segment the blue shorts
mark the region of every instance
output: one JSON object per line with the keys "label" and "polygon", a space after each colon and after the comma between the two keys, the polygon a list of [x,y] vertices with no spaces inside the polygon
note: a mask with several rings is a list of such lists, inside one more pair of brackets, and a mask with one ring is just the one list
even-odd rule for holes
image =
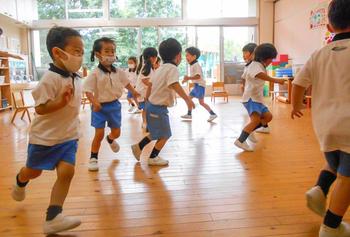
{"label": "blue shorts", "polygon": [[139,102],[139,108],[140,110],[144,110],[146,106],[145,104],[147,103],[143,102]]}
{"label": "blue shorts", "polygon": [[268,108],[264,105],[264,104],[252,101],[252,99],[249,99],[249,101],[243,103],[244,107],[247,109],[249,116],[253,114],[254,112],[259,114],[260,116],[264,114],[265,113],[269,112]]}
{"label": "blue shorts", "polygon": [[334,171],[346,177],[350,177],[350,154],[339,150],[335,150],[337,151],[327,152],[325,152],[325,157],[329,165],[332,169]]}
{"label": "blue shorts", "polygon": [[167,139],[171,137],[172,135],[171,131],[170,124],[167,107],[165,106],[154,105],[148,102],[146,104],[146,111],[147,127],[150,133],[151,139],[152,140]]}
{"label": "blue shorts", "polygon": [[195,98],[202,99],[205,97],[205,87],[200,86],[199,84],[195,84],[194,87],[190,93],[190,96]]}
{"label": "blue shorts", "polygon": [[91,118],[91,125],[95,128],[105,128],[106,122],[107,122],[108,127],[113,128],[120,128],[121,126],[121,103],[117,100],[114,101],[105,103],[101,103],[102,107],[100,111],[96,112],[92,111]]}
{"label": "blue shorts", "polygon": [[66,162],[74,166],[75,164],[76,155],[78,144],[78,140],[72,140],[63,143],[52,146],[48,146],[31,144],[28,145],[28,155],[26,165],[26,167],[33,169],[40,170],[54,170],[58,163],[62,161]]}
{"label": "blue shorts", "polygon": [[127,93],[127,98],[129,99],[133,98],[133,96],[131,92],[129,90]]}

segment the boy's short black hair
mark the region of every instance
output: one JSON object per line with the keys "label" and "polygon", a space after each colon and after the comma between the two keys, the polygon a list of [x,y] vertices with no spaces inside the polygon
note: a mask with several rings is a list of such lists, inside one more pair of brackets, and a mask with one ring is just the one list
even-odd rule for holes
{"label": "boy's short black hair", "polygon": [[255,56],[254,61],[260,62],[262,63],[267,60],[276,58],[278,53],[277,50],[273,44],[267,43],[263,43],[265,44],[260,44],[255,50]]}
{"label": "boy's short black hair", "polygon": [[100,38],[94,41],[93,48],[91,52],[91,56],[90,58],[91,62],[94,62],[95,60],[95,53],[97,52],[101,52],[102,46],[103,41],[105,43],[111,43],[115,45],[116,45],[115,40],[112,38],[107,37],[103,37],[101,38]]}
{"label": "boy's short black hair", "polygon": [[182,48],[181,44],[175,39],[173,38],[169,38],[165,40],[161,42],[161,43],[159,46],[159,53],[164,63],[171,62],[175,59],[176,56],[182,52]]}
{"label": "boy's short black hair", "polygon": [[194,47],[191,47],[187,48],[185,52],[189,53],[191,55],[196,56],[196,60],[197,59],[201,56],[201,52],[198,48]]}
{"label": "boy's short black hair", "polygon": [[346,29],[350,27],[350,1],[348,0],[331,0],[333,1],[329,4],[328,15],[329,21],[330,23],[335,29],[342,30]]}
{"label": "boy's short black hair", "polygon": [[245,45],[242,50],[244,52],[248,52],[252,54],[256,48],[257,46],[257,44],[253,43],[249,43]]}
{"label": "boy's short black hair", "polygon": [[54,27],[49,30],[49,31],[47,35],[46,42],[47,49],[51,58],[54,59],[53,57],[52,50],[55,46],[61,49],[64,49],[67,44],[67,40],[71,37],[81,37],[80,33],[76,30],[71,28],[65,27]]}

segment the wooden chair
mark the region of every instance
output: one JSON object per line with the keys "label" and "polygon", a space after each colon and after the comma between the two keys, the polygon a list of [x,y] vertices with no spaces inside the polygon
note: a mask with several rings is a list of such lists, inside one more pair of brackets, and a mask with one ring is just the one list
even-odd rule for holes
{"label": "wooden chair", "polygon": [[26,114],[27,114],[29,121],[30,122],[31,122],[31,118],[30,114],[29,109],[35,107],[30,105],[25,105],[23,93],[23,91],[14,91],[13,93],[12,91],[13,106],[14,112],[11,121],[11,123],[13,123],[16,117],[17,113],[22,112],[23,112],[21,117],[22,121],[25,115]]}
{"label": "wooden chair", "polygon": [[91,104],[91,103],[87,97],[85,93],[83,93],[81,101],[81,103],[83,106],[83,111],[85,109],[85,105],[87,104]]}
{"label": "wooden chair", "polygon": [[218,97],[223,97],[224,99],[224,101],[228,102],[228,94],[225,88],[224,82],[213,82],[212,84],[212,88],[211,101],[214,101],[215,104],[215,98]]}

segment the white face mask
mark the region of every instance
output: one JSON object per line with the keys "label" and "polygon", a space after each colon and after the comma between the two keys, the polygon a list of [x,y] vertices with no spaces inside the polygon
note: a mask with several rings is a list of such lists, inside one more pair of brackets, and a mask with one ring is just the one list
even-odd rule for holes
{"label": "white face mask", "polygon": [[135,65],[133,64],[128,64],[128,68],[131,69],[135,69]]}
{"label": "white face mask", "polygon": [[116,57],[114,56],[102,56],[102,62],[108,64],[108,65],[112,65],[116,60]]}
{"label": "white face mask", "polygon": [[83,58],[82,56],[78,56],[72,55],[68,53],[61,49],[60,49],[67,57],[67,59],[61,59],[62,62],[67,70],[72,73],[76,73],[81,68],[83,60]]}

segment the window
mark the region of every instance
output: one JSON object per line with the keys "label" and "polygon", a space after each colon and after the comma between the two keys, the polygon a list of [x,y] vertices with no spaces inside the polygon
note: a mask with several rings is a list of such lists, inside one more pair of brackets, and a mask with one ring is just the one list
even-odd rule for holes
{"label": "window", "polygon": [[110,0],[110,16],[113,18],[168,18],[181,17],[181,0]]}
{"label": "window", "polygon": [[224,79],[225,83],[232,84],[239,84],[241,81],[241,75],[242,75],[245,63],[244,62],[242,52],[242,48],[248,43],[255,42],[255,27],[224,27],[223,34],[224,32]]}
{"label": "window", "polygon": [[201,51],[201,56],[198,60],[202,67],[203,75],[205,79],[207,84],[210,85],[214,82],[220,80],[220,31],[219,27],[198,27],[197,29],[198,47]]}
{"label": "window", "polygon": [[188,18],[208,18],[231,17],[256,17],[256,0],[219,0],[215,1],[211,0],[187,0],[187,8]]}
{"label": "window", "polygon": [[70,19],[93,18],[99,18],[103,17],[103,11],[102,0],[68,0],[68,6],[67,11],[69,20]]}
{"label": "window", "polygon": [[38,18],[41,19],[53,19],[51,20],[60,19],[64,19],[66,18],[65,13],[65,0],[37,0],[37,6]]}
{"label": "window", "polygon": [[158,29],[155,27],[143,27],[145,28],[141,28],[141,35],[142,39],[141,46],[141,50],[142,52],[145,48],[152,47],[158,49]]}
{"label": "window", "polygon": [[166,39],[170,38],[174,38],[178,40],[182,47],[182,59],[181,63],[178,67],[181,76],[183,76],[187,74],[187,63],[185,57],[185,50],[187,47],[187,42],[186,27],[163,27],[165,28],[160,28],[160,41],[166,40]]}

